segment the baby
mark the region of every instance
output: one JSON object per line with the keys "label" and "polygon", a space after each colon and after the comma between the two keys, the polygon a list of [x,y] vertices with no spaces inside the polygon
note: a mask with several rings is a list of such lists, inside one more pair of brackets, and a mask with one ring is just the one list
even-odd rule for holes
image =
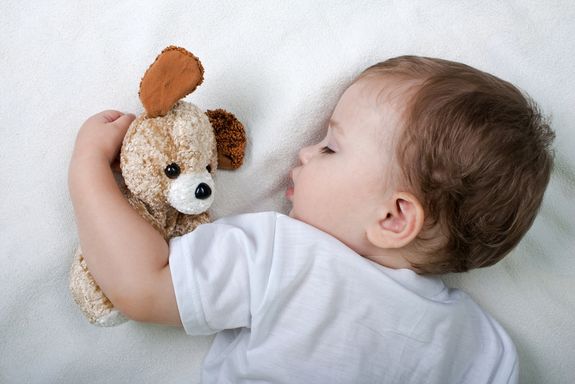
{"label": "baby", "polygon": [[332,114],[324,140],[299,151],[300,164],[291,171],[292,184],[285,193],[293,206],[288,216],[270,211],[218,219],[166,244],[161,235],[132,209],[117,188],[111,169],[133,115],[107,110],[88,119],[79,131],[69,173],[69,184],[84,256],[95,279],[115,306],[133,320],[182,326],[189,335],[218,334],[203,364],[203,383],[516,383],[518,376],[516,348],[502,327],[464,292],[446,287],[437,275],[493,265],[513,249],[532,224],[542,200],[552,170],[552,132],[531,100],[509,83],[465,65],[439,59],[405,56],[385,61],[365,70],[343,93]]}

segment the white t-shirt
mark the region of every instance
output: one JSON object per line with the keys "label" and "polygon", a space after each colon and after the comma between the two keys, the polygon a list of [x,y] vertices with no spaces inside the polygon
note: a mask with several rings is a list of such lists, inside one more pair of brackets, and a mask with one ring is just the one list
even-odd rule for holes
{"label": "white t-shirt", "polygon": [[217,334],[203,363],[202,383],[515,383],[518,375],[516,350],[511,340],[499,324],[462,291],[446,287],[439,278],[420,276],[407,269],[389,269],[365,259],[331,236],[311,226],[274,211],[230,217],[200,226],[190,233],[170,241],[170,265],[180,316],[186,332],[191,335]]}

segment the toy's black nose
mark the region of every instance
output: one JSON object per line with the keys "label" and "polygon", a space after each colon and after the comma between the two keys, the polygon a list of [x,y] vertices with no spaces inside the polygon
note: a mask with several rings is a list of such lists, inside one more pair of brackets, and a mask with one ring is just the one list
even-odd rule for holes
{"label": "toy's black nose", "polygon": [[196,189],[195,192],[195,197],[199,199],[204,199],[209,198],[212,192],[210,187],[205,183],[200,183]]}

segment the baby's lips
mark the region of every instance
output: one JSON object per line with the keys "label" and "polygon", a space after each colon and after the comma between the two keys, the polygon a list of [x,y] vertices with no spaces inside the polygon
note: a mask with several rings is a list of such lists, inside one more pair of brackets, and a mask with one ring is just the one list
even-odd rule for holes
{"label": "baby's lips", "polygon": [[294,193],[293,171],[293,168],[289,173],[290,184],[286,190],[285,194],[286,198],[291,199]]}
{"label": "baby's lips", "polygon": [[292,187],[288,187],[286,190],[285,194],[286,198],[290,199],[290,201],[293,196],[294,192],[294,188]]}

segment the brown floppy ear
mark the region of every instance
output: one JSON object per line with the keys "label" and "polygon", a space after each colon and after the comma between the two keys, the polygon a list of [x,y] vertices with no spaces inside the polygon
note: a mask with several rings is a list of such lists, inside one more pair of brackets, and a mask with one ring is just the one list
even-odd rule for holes
{"label": "brown floppy ear", "polygon": [[148,68],[141,81],[139,95],[148,117],[154,117],[163,116],[168,113],[176,102],[195,90],[197,86],[201,84],[203,80],[203,68],[198,58],[183,48],[173,46],[169,46],[162,51],[157,57],[152,65]]}
{"label": "brown floppy ear", "polygon": [[246,138],[244,127],[234,115],[222,109],[208,110],[206,113],[214,130],[217,143],[218,161],[218,169],[226,169],[231,170],[239,168],[243,162],[245,152]]}

